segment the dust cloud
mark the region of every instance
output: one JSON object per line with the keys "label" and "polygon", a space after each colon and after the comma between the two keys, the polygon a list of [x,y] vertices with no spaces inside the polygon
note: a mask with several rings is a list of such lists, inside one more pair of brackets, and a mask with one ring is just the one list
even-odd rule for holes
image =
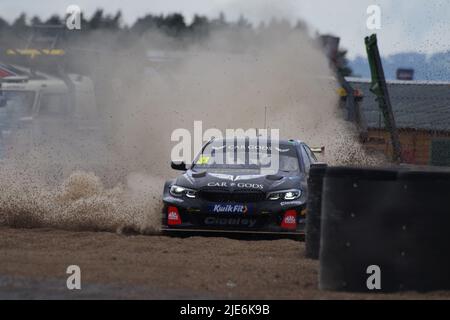
{"label": "dust cloud", "polygon": [[327,151],[324,161],[334,165],[350,164],[369,165],[378,163],[379,159],[367,154],[359,144],[354,126],[343,119],[343,111],[338,106],[337,85],[327,59],[318,45],[302,29],[292,29],[289,25],[279,24],[278,28],[218,31],[214,32],[207,41],[175,52],[178,58],[175,65],[154,77],[137,82],[131,86],[121,82],[117,91],[130,93],[125,100],[126,108],[119,107],[121,125],[116,126],[116,136],[125,153],[152,165],[153,173],[167,172],[167,165],[174,142],[170,142],[171,133],[177,128],[187,128],[193,136],[194,121],[201,120],[203,130],[214,128],[221,130],[224,135],[227,128],[235,129],[264,128],[279,129],[281,138],[301,139],[312,146],[325,146]]}
{"label": "dust cloud", "polygon": [[[331,164],[376,164],[378,160],[366,154],[356,139],[355,127],[343,120],[342,111],[338,107],[337,86],[327,60],[316,43],[302,29],[294,29],[280,23],[277,28],[216,30],[207,39],[191,45],[177,44],[161,35],[153,33],[135,41],[124,55],[107,54],[101,57],[101,63],[94,59],[90,62],[94,71],[93,79],[96,84],[96,95],[107,102],[99,106],[98,119],[89,121],[95,132],[81,136],[78,129],[53,121],[53,131],[47,132],[38,147],[2,161],[0,168],[0,225],[23,227],[50,227],[74,230],[96,230],[115,231],[132,230],[143,233],[154,232],[159,229],[163,180],[175,176],[169,165],[171,148],[176,144],[170,140],[173,129],[185,128],[192,132],[194,121],[201,120],[203,128],[232,129],[264,128],[279,129],[281,138],[301,139],[312,146],[326,146],[326,154],[324,160]],[[171,58],[161,65],[147,60],[145,53],[156,45],[171,54]],[[92,41],[104,36],[97,33]]]}

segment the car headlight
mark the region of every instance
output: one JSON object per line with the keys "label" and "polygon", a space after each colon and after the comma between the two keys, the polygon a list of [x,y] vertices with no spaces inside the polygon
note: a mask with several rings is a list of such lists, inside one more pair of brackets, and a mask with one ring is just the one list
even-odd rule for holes
{"label": "car headlight", "polygon": [[294,200],[300,197],[302,193],[302,191],[298,189],[293,189],[289,190],[284,190],[276,191],[268,193],[267,198],[267,199],[272,200]]}
{"label": "car headlight", "polygon": [[189,198],[196,198],[196,190],[191,189],[175,185],[172,185],[170,188],[170,193],[172,196],[179,197],[185,196]]}

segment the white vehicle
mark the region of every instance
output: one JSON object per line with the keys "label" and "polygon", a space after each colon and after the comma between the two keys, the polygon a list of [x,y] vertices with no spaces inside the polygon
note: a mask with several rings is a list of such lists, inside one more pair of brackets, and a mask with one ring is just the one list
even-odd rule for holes
{"label": "white vehicle", "polygon": [[90,78],[84,76],[72,74],[68,74],[65,80],[60,78],[40,72],[36,72],[31,75],[21,68],[13,67],[17,70],[22,70],[22,74],[0,78],[0,108],[3,107],[10,109],[14,106],[14,113],[22,113],[22,120],[30,120],[36,117],[48,115],[58,116],[56,115],[86,116],[93,115],[97,112],[93,84]]}
{"label": "white vehicle", "polygon": [[93,157],[94,153],[105,153],[99,146],[103,145],[100,127],[95,99],[93,83],[89,77],[72,74],[69,74],[61,78],[40,72],[26,73],[25,69],[14,66],[16,74],[0,78],[0,159],[20,156],[33,153],[33,158],[46,163],[48,167],[52,168],[56,167],[56,163],[63,163],[64,168],[85,167],[88,169],[93,166],[86,159],[96,159],[100,156]]}

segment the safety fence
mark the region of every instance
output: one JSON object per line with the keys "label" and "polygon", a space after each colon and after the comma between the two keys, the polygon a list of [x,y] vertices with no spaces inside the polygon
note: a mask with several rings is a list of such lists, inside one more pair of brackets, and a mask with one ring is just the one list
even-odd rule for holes
{"label": "safety fence", "polygon": [[[309,179],[314,180],[310,188],[310,197],[308,213],[313,215],[308,218],[306,239],[307,257],[320,257],[319,287],[324,290],[349,291],[372,291],[377,288],[380,292],[450,290],[450,181],[450,172],[429,167],[423,168],[401,167],[395,168],[368,168],[334,167],[315,169]],[[323,179],[323,186],[319,192],[320,179]],[[316,203],[321,196],[321,207]],[[324,177],[320,178],[319,171],[324,172]],[[374,276],[378,277],[378,283],[374,280]]]}

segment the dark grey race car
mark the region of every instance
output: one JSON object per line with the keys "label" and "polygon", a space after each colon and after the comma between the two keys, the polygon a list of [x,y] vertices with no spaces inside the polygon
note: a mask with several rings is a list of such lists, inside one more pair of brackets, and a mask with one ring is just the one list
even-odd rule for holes
{"label": "dark grey race car", "polygon": [[[307,177],[311,164],[317,162],[315,155],[305,143],[297,140],[276,140],[257,138],[237,138],[233,139],[214,139],[205,144],[199,154],[189,168],[182,162],[171,164],[173,169],[185,171],[185,173],[172,180],[167,181],[164,187],[163,202],[162,229],[166,232],[197,232],[201,231],[214,232],[253,233],[287,235],[301,238],[304,234],[307,193]],[[278,153],[277,166],[273,166],[275,149]]]}

